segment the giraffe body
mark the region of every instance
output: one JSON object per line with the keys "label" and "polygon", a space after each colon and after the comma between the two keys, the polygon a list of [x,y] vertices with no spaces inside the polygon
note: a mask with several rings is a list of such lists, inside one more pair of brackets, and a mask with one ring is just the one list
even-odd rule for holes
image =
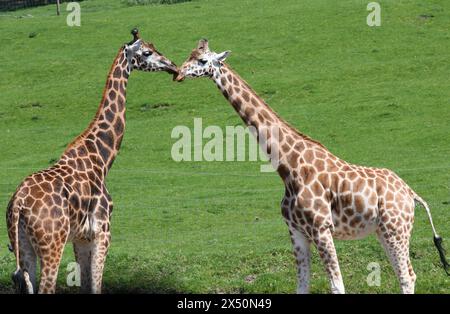
{"label": "giraffe body", "polygon": [[[332,293],[344,293],[345,291],[333,239],[358,239],[376,233],[387,254],[396,273],[403,293],[413,293],[416,277],[409,258],[409,242],[413,224],[415,202],[421,203],[425,207],[436,239],[440,239],[434,228],[428,206],[406,183],[393,172],[387,169],[370,168],[351,164],[335,156],[320,143],[299,132],[278,116],[252,89],[242,78],[223,62],[229,53],[228,51],[218,54],[210,51],[206,40],[202,40],[180,69],[177,80],[182,81],[186,77],[208,77],[212,79],[245,123],[258,129],[276,129],[277,139],[270,133],[258,133],[258,140],[269,155],[274,151],[278,152],[277,170],[285,186],[285,194],[281,203],[281,211],[289,230],[297,262],[298,276],[297,293],[308,293],[310,276],[310,244],[317,248],[329,278]],[[442,247],[438,246],[439,252],[443,252]],[[441,258],[446,268],[446,260]]]}
{"label": "giraffe body", "polygon": [[[114,61],[108,76],[102,100],[95,117],[86,130],[69,145],[56,164],[45,170],[35,173],[28,177],[19,185],[8,206],[7,213],[7,226],[12,249],[16,256],[17,268],[13,278],[20,292],[29,293],[55,293],[58,268],[66,242],[73,242],[76,261],[80,265],[82,292],[100,293],[104,263],[111,240],[110,225],[113,203],[105,184],[105,178],[120,148],[125,128],[125,112],[126,90],[129,74],[134,69],[149,71],[166,71],[173,74],[177,71],[176,66],[157,51],[152,44],[142,42],[139,38],[137,30],[133,30],[134,40],[120,49]],[[36,263],[39,258],[41,269],[40,287],[36,288]]]}

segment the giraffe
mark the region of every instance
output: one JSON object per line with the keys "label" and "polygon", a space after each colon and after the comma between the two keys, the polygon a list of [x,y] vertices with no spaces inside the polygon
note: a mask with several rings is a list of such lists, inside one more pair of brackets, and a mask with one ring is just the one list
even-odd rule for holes
{"label": "giraffe", "polygon": [[176,65],[158,52],[152,43],[145,42],[140,39],[138,29],[132,30],[133,40],[120,48],[109,72],[101,101],[95,116],[85,131],[69,144],[58,161],[48,169],[37,172],[24,179],[17,189],[9,203],[7,210],[7,224],[11,250],[15,253],[17,268],[13,275],[13,280],[18,291],[24,293],[36,293],[36,261],[40,260],[40,278],[39,293],[54,293],[60,261],[66,242],[73,242],[75,258],[81,269],[81,287],[83,292],[101,293],[102,275],[106,256],[111,239],[110,220],[113,208],[112,200],[105,184],[105,179],[120,148],[125,128],[125,113],[126,89],[130,73],[134,69],[153,72],[162,70],[174,75],[178,72]]}
{"label": "giraffe", "polygon": [[230,51],[219,53],[210,51],[207,39],[202,39],[180,69],[176,81],[183,81],[185,77],[206,77],[211,78],[244,122],[258,130],[275,128],[276,132],[258,132],[257,139],[269,156],[274,160],[273,151],[277,151],[277,162],[275,167],[285,186],[285,193],[281,203],[281,211],[289,230],[297,265],[297,293],[309,293],[310,279],[310,250],[311,244],[316,247],[329,279],[332,293],[345,293],[344,286],[333,239],[355,239],[362,238],[372,233],[376,233],[388,256],[399,280],[402,293],[414,293],[415,276],[409,256],[409,243],[414,217],[414,209],[416,202],[425,208],[433,231],[434,241],[447,274],[449,265],[444,255],[441,238],[436,232],[427,203],[419,196],[398,176],[392,170],[353,165],[335,156],[322,144],[299,132],[278,116],[230,66],[224,63]]}

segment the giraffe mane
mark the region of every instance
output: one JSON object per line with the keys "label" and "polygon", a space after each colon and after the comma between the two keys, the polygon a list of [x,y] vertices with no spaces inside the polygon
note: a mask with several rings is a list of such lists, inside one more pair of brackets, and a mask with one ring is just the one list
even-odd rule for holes
{"label": "giraffe mane", "polygon": [[199,58],[201,54],[199,50],[196,48],[197,49],[193,49],[190,55],[188,60],[194,60]]}
{"label": "giraffe mane", "polygon": [[319,146],[320,147],[327,150],[327,149],[323,144],[318,141],[313,139],[309,136],[299,131],[285,120],[280,117],[256,92],[254,92],[253,88],[251,88],[249,84],[240,76],[229,66],[225,63],[222,64],[226,66],[226,67],[228,71],[232,72],[234,76],[239,78],[244,85],[248,90],[253,91],[254,94],[259,101],[264,104],[269,111],[276,116],[279,120],[284,122],[288,128],[299,136],[306,141]]}
{"label": "giraffe mane", "polygon": [[[108,90],[108,81],[106,81],[101,100],[95,115],[86,129],[72,141],[70,142],[64,152],[66,152],[84,140],[98,119],[99,118],[102,106],[107,96],[106,94]],[[108,79],[112,74],[113,70],[116,66],[117,64],[115,61],[119,58],[122,53],[125,47],[121,47],[119,50],[109,71],[107,77]]]}

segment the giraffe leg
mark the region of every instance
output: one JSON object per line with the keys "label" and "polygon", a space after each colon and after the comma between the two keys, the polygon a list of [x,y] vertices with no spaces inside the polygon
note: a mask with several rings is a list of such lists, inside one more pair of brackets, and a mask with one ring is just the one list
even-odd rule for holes
{"label": "giraffe leg", "polygon": [[39,290],[39,294],[55,294],[58,271],[64,247],[63,245],[51,250],[52,252],[41,257],[41,276]]}
{"label": "giraffe leg", "polygon": [[102,279],[104,266],[110,242],[111,236],[109,232],[103,232],[98,234],[96,238],[93,243],[91,259],[91,266],[92,278],[91,287],[92,293],[97,294],[101,294],[102,284]]}
{"label": "giraffe leg", "polygon": [[92,280],[91,271],[91,261],[92,247],[92,243],[88,242],[74,242],[73,244],[76,261],[79,264],[81,273],[81,293],[87,293],[91,292],[91,284]]}
{"label": "giraffe leg", "polygon": [[417,276],[416,275],[413,269],[411,261],[409,257],[409,249],[408,251],[408,269],[409,273],[412,283],[412,293],[414,293],[415,289],[415,284]]}
{"label": "giraffe leg", "polygon": [[311,264],[310,255],[310,241],[298,230],[289,226],[289,231],[291,238],[294,250],[294,254],[296,258],[297,266],[297,294],[308,294],[310,285],[310,262]]}
{"label": "giraffe leg", "polygon": [[53,294],[56,290],[56,285],[59,267],[64,250],[65,245],[68,239],[69,221],[67,217],[63,217],[60,221],[58,228],[53,228],[52,233],[47,233],[41,239],[37,239],[36,251],[38,256],[40,257],[40,273],[41,275],[39,289],[39,294]]}
{"label": "giraffe leg", "polygon": [[331,288],[332,294],[344,294],[345,290],[342,277],[334,244],[331,231],[328,227],[325,229],[317,230],[314,234],[313,240],[318,250],[321,259],[325,266],[326,271],[329,277]]}
{"label": "giraffe leg", "polygon": [[400,284],[401,292],[404,294],[414,294],[416,276],[413,270],[409,255],[409,233],[401,237],[395,234],[396,233],[385,229],[382,231],[378,232],[378,237],[383,246],[397,276]]}

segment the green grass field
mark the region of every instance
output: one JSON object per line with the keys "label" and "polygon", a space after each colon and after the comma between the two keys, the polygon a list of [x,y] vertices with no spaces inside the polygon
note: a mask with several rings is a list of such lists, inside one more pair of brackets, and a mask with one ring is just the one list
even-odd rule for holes
{"label": "green grass field", "polygon": [[[81,27],[67,27],[65,5],[61,16],[57,17],[53,6],[0,13],[0,204],[5,209],[11,195],[24,177],[53,163],[72,139],[88,125],[100,101],[107,73],[119,47],[130,40],[129,30],[139,26],[143,38],[154,42],[157,48],[180,66],[200,38],[206,37],[215,51],[233,50],[228,62],[283,118],[303,132],[320,141],[338,156],[354,163],[393,169],[430,204],[437,229],[450,252],[450,87],[450,2],[434,0],[380,0],[382,11],[382,27],[367,27],[367,1],[298,0],[228,1],[201,0],[171,5],[130,6],[126,1],[89,0],[81,2]],[[134,73],[130,77],[127,104],[127,127],[122,149],[109,175],[108,185],[115,204],[112,226],[113,239],[104,274],[104,292],[163,293],[294,293],[296,286],[295,265],[287,229],[282,219],[279,205],[284,192],[283,184],[276,173],[260,173],[260,162],[174,162],[171,157],[171,130],[178,125],[192,126],[194,117],[203,117],[203,125],[239,125],[242,120],[209,80],[192,80],[176,85],[166,73]],[[399,293],[399,286],[384,252],[374,236],[358,241],[335,241],[347,293]],[[418,206],[410,251],[417,278],[417,293],[450,293],[450,281],[441,267],[425,211]],[[15,267],[13,255],[5,248],[8,242],[4,217],[0,221],[0,292],[12,292],[10,276]],[[317,253],[313,249],[312,293],[329,293],[328,281]],[[69,243],[60,268],[58,292],[78,292],[77,288],[66,287],[67,264],[75,260]],[[370,261],[381,264],[381,287],[369,287],[366,282]]]}

